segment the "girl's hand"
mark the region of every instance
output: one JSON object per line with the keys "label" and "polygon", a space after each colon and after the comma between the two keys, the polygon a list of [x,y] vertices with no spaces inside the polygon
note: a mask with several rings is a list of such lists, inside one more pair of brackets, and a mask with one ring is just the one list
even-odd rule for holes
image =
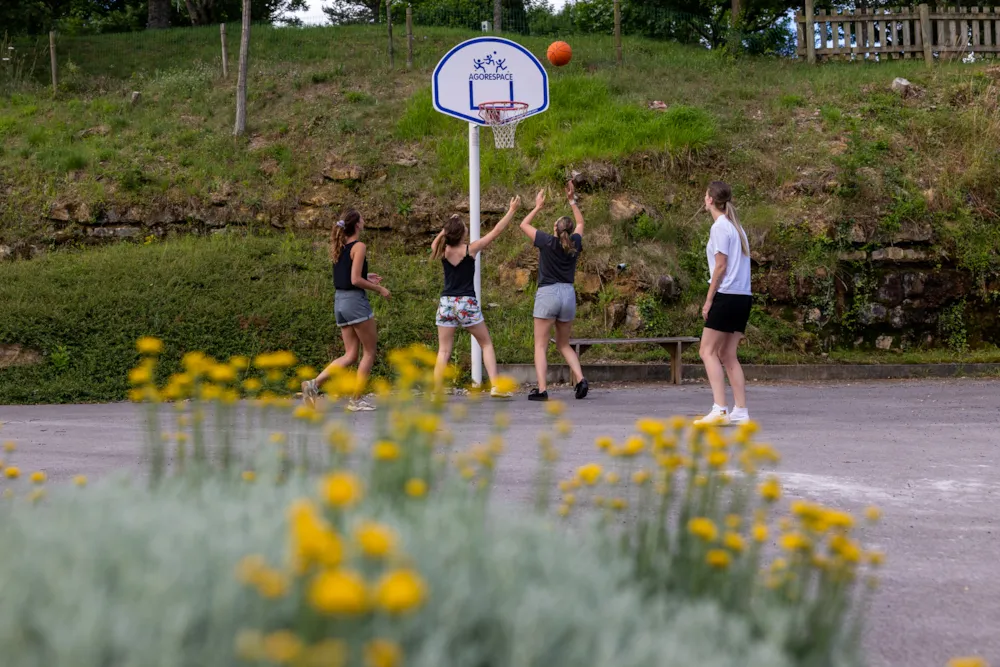
{"label": "girl's hand", "polygon": [[510,200],[509,207],[509,213],[512,213],[519,209],[521,205],[521,199],[519,195],[514,197]]}
{"label": "girl's hand", "polygon": [[706,300],[702,310],[703,320],[707,321],[710,312],[714,301]]}
{"label": "girl's hand", "polygon": [[367,277],[368,281],[376,285],[380,284],[382,280],[381,276],[375,273],[369,273]]}
{"label": "girl's hand", "polygon": [[575,186],[573,180],[568,180],[566,188],[566,194],[569,201],[572,204],[576,202]]}
{"label": "girl's hand", "polygon": [[380,286],[379,286],[379,294],[384,298],[388,300],[392,299],[391,298],[391,294],[390,292],[387,288]]}
{"label": "girl's hand", "polygon": [[546,198],[546,193],[544,188],[540,190],[536,196],[535,205],[536,210],[540,209],[544,206]]}

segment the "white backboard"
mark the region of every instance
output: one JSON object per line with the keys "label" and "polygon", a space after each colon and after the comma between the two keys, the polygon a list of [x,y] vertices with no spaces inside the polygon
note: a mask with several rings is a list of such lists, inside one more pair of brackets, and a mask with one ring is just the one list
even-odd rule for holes
{"label": "white backboard", "polygon": [[435,109],[442,113],[476,124],[485,125],[479,115],[478,104],[493,101],[513,101],[526,103],[528,107],[523,115],[528,116],[543,112],[549,107],[548,76],[542,63],[529,51],[515,42],[497,37],[482,37],[466,41],[451,49],[440,61],[434,71],[432,79],[432,95]]}

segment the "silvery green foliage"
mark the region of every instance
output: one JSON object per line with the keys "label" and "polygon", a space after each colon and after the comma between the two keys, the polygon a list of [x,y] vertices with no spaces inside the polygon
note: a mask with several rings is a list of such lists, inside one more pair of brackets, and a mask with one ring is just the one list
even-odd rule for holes
{"label": "silvery green foliage", "polygon": [[[4,667],[219,667],[240,664],[233,655],[233,638],[241,628],[278,629],[291,621],[297,600],[265,601],[235,581],[232,568],[246,554],[259,553],[275,564],[283,562],[286,536],[286,509],[292,499],[312,492],[312,482],[239,484],[215,478],[198,483],[172,479],[154,491],[118,480],[86,489],[64,489],[36,508],[22,502],[0,510],[0,649]],[[445,494],[425,499],[426,509],[408,508],[405,516],[389,509],[360,508],[360,515],[374,514],[399,529],[404,546],[427,581],[430,595],[427,605],[412,618],[391,626],[407,651],[407,667],[551,667],[671,665],[778,667],[791,664],[774,639],[753,639],[744,620],[725,613],[714,604],[645,600],[628,579],[628,564],[604,551],[586,530],[572,534],[544,520],[491,512],[486,518],[468,497]]]}

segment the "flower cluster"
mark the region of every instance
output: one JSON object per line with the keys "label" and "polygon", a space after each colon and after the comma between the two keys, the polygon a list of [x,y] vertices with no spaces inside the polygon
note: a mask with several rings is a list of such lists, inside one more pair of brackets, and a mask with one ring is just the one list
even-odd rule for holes
{"label": "flower cluster", "polygon": [[[260,555],[247,556],[235,569],[238,579],[268,600],[297,596],[303,615],[293,629],[245,630],[236,640],[237,653],[245,660],[298,665],[347,665],[354,653],[372,667],[394,667],[402,663],[403,650],[395,640],[385,637],[394,620],[420,610],[428,596],[427,586],[401,547],[399,536],[388,526],[355,516],[355,511],[364,494],[362,481],[348,471],[333,471],[321,480],[317,500],[303,499],[295,502],[289,510],[288,560],[283,567],[270,567]],[[344,632],[346,622],[353,621],[352,630]]]}

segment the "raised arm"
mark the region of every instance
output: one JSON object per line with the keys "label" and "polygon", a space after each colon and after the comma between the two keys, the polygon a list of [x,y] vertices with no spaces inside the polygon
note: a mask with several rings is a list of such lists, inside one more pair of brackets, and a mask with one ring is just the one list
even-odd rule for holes
{"label": "raised arm", "polygon": [[513,218],[517,210],[520,208],[521,200],[519,196],[515,196],[510,201],[508,211],[504,217],[496,224],[492,230],[479,240],[470,244],[469,251],[471,255],[475,255],[490,245],[503,231]]}
{"label": "raised arm", "polygon": [[582,212],[579,208],[575,192],[575,187],[573,182],[571,179],[567,184],[566,192],[576,224],[574,232],[582,237],[584,233],[585,224]]}
{"label": "raised arm", "polygon": [[545,201],[545,190],[541,189],[536,196],[535,208],[526,216],[520,224],[521,231],[534,243],[537,231],[533,226],[533,218],[537,215],[544,205]]}
{"label": "raised arm", "polygon": [[363,266],[365,261],[366,247],[364,243],[357,243],[351,250],[352,265],[351,278],[352,285],[364,290],[377,292],[385,298],[389,298],[390,294],[389,290],[369,280],[367,276],[362,276]]}
{"label": "raised arm", "polygon": [[434,239],[431,245],[431,257],[432,261],[439,258],[444,254],[440,244],[444,243],[445,231],[443,227],[442,229]]}

